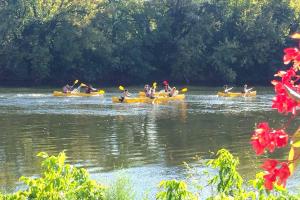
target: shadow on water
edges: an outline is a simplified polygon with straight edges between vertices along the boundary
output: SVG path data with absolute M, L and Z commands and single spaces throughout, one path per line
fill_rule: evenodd
M 247 178 L 253 178 L 258 169 L 262 158 L 256 157 L 249 143 L 250 135 L 256 122 L 268 120 L 272 125 L 284 122 L 284 118 L 271 109 L 272 90 L 265 89 L 255 98 L 219 98 L 215 95 L 217 88 L 193 88 L 187 97 L 186 102 L 161 105 L 137 104 L 111 104 L 111 97 L 119 93 L 108 93 L 102 98 L 98 97 L 84 98 L 61 98 L 55 97 L 43 90 L 34 93 L 27 90 L 16 93 L 0 93 L 0 186 L 5 190 L 11 191 L 18 185 L 17 180 L 22 175 L 32 176 L 38 174 L 40 160 L 34 156 L 42 150 L 54 155 L 65 149 L 70 163 L 87 168 L 95 179 L 101 182 L 109 182 L 121 168 L 132 178 L 138 192 L 149 189 L 153 192 L 155 187 L 161 179 L 185 178 L 186 172 L 182 164 L 183 160 L 193 164 L 193 157 L 197 154 L 205 159 L 210 157 L 210 151 L 216 152 L 220 148 L 227 148 L 240 158 L 241 164 L 240 171 Z M 284 158 L 287 150 L 276 151 L 276 157 Z M 297 171 L 294 179 L 289 183 L 289 187 L 296 187 L 293 181 L 300 175 Z

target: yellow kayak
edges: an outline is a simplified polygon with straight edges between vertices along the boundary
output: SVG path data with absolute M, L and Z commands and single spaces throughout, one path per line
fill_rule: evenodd
M 168 94 L 164 92 L 158 92 L 160 93 L 156 93 L 155 96 L 164 96 L 162 97 L 168 96 Z M 140 97 L 146 97 L 146 96 L 145 92 L 141 91 L 138 93 L 139 98 Z
M 221 97 L 255 97 L 256 95 L 256 91 L 251 91 L 253 92 L 249 92 L 245 94 L 246 93 L 231 92 L 226 93 L 222 92 L 218 92 L 217 95 Z
M 120 97 L 118 97 L 114 96 L 113 98 L 112 96 L 112 102 L 115 103 L 144 103 L 150 98 L 142 97 L 128 97 L 123 100 L 123 102 L 120 101 Z
M 53 94 L 53 96 L 60 97 L 84 97 L 99 96 L 103 96 L 103 91 L 96 92 L 86 93 L 79 92 L 75 93 L 65 93 L 58 91 L 54 91 Z
M 173 97 L 162 97 L 160 96 L 153 99 L 152 99 L 145 97 L 129 97 L 125 98 L 123 102 L 120 102 L 120 101 L 119 97 L 112 97 L 112 102 L 115 103 L 152 103 L 156 104 L 169 102 L 172 101 L 181 101 L 185 99 L 185 95 L 184 94 L 180 94 Z

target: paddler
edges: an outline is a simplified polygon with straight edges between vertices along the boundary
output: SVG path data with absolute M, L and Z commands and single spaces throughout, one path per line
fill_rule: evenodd
M 248 90 L 247 86 L 248 87 L 246 83 L 244 86 L 244 88 L 242 92 L 246 94 L 250 92 L 253 88 L 249 88 Z
M 126 88 L 121 95 L 119 99 L 120 102 L 122 102 L 126 99 L 125 98 L 132 96 L 131 95 Z
M 149 93 L 148 97 L 152 99 L 156 98 L 155 97 L 155 87 L 151 87 L 149 91 Z
M 164 80 L 166 81 L 163 81 L 164 89 L 165 94 L 166 93 L 170 93 L 172 89 L 169 85 L 168 81 Z
M 147 83 L 144 87 L 144 92 L 146 97 L 150 97 L 151 93 L 150 87 Z
M 85 87 L 85 93 L 90 94 L 91 92 L 95 92 L 98 90 L 95 88 L 93 88 L 91 84 L 87 85 Z
M 68 84 L 64 86 L 62 90 L 63 90 L 63 93 L 68 93 L 73 91 L 74 87 L 79 81 L 77 80 L 75 80 L 73 85 L 72 86 L 68 85 Z
M 227 93 L 233 89 L 233 87 L 229 88 L 228 89 L 228 85 L 224 85 L 224 93 Z
M 154 99 L 156 94 L 156 90 L 157 84 L 155 81 L 152 86 L 149 90 L 149 93 L 148 97 L 152 99 Z
M 81 83 L 78 87 L 72 90 L 72 93 L 80 93 L 81 87 L 85 87 L 85 84 Z
M 178 95 L 178 89 L 177 91 L 176 87 L 173 87 L 170 92 L 169 95 L 169 97 L 174 97 L 174 96 Z
M 164 88 L 164 92 L 170 97 L 176 96 L 178 93 L 177 89 L 176 88 L 176 87 L 171 88 L 168 82 L 169 81 L 163 81 Z
M 64 93 L 68 93 L 72 91 L 72 90 L 71 86 L 67 84 L 68 85 L 66 85 L 62 88 L 63 92 Z

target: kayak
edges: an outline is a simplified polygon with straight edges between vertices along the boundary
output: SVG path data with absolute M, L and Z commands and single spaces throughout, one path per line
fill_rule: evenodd
M 145 97 L 129 97 L 125 98 L 123 102 L 120 101 L 119 97 L 112 97 L 112 102 L 115 103 L 151 103 L 155 104 L 164 103 L 172 101 L 183 101 L 185 99 L 185 95 L 184 94 L 180 94 L 173 97 L 164 97 L 160 96 L 153 99 L 152 99 Z
M 173 101 L 183 101 L 185 98 L 185 94 L 179 94 L 173 97 L 163 96 L 156 97 L 155 99 L 149 99 L 153 101 L 150 103 L 157 103 L 157 104 L 161 103 L 165 103 Z
M 145 102 L 149 99 L 150 100 L 149 98 L 141 97 L 129 97 L 125 98 L 122 102 L 120 101 L 120 97 L 118 97 L 114 96 L 113 98 L 112 96 L 112 102 L 115 103 L 147 103 Z
M 84 93 L 80 92 L 74 93 L 65 93 L 58 91 L 54 91 L 53 94 L 53 96 L 60 97 L 84 97 L 99 96 L 103 96 L 103 92 L 98 92 Z
M 160 93 L 156 93 L 155 96 L 168 96 L 168 94 L 164 92 L 158 92 Z M 140 97 L 146 97 L 146 96 L 145 92 L 141 91 L 138 93 L 139 98 Z
M 253 92 L 249 92 L 245 94 L 246 93 L 231 92 L 226 93 L 222 92 L 218 92 L 217 95 L 221 97 L 255 97 L 256 95 L 256 91 L 251 91 Z
M 160 91 L 160 92 L 155 93 L 155 96 L 166 97 L 170 96 L 168 95 L 170 94 L 164 91 Z M 146 95 L 144 91 L 141 91 L 138 93 L 139 97 L 146 97 Z M 177 89 L 177 95 L 179 93 Z

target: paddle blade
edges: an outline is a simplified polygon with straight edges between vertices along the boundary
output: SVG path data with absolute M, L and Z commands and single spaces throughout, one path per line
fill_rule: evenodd
M 119 90 L 124 91 L 126 89 L 122 86 L 119 86 Z
M 105 94 L 105 91 L 103 90 L 99 90 L 98 93 L 101 94 Z
M 153 85 L 154 90 L 157 86 L 157 83 L 155 81 L 153 84 Z
M 80 80 L 75 80 L 74 83 L 74 85 L 78 83 L 79 81 Z
M 188 88 L 184 88 L 180 91 L 183 92 L 187 92 L 188 90 Z
M 292 39 L 300 39 L 300 33 L 295 33 L 290 36 Z
M 82 87 L 86 87 L 87 85 L 83 83 L 81 83 L 80 86 Z

